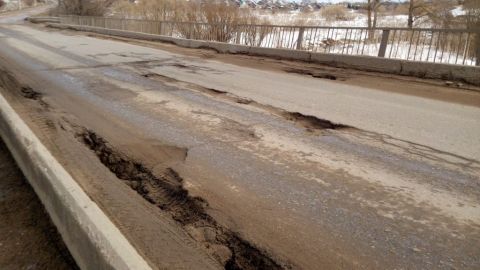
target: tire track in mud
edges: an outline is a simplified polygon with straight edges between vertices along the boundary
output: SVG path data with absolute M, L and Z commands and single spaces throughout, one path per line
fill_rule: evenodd
M 152 171 L 142 164 L 130 158 L 113 147 L 104 139 L 92 131 L 85 129 L 76 134 L 77 138 L 96 154 L 99 159 L 108 169 L 145 199 L 171 215 L 173 219 L 177 222 L 198 242 L 204 246 L 208 253 L 227 269 L 287 269 L 292 268 L 285 264 L 281 264 L 273 259 L 269 254 L 245 240 L 237 233 L 217 223 L 207 212 L 208 203 L 201 198 L 191 196 L 183 186 L 183 180 L 179 174 L 171 168 L 167 168 L 159 175 L 154 175 Z

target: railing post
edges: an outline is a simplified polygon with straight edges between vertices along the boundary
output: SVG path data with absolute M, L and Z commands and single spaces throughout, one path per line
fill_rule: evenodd
M 299 30 L 299 35 L 298 35 L 296 48 L 297 50 L 301 50 L 302 48 L 303 39 L 304 33 L 305 28 L 304 27 L 300 27 Z
M 380 46 L 378 54 L 378 57 L 385 57 L 386 48 L 387 48 L 390 31 L 391 30 L 385 29 L 382 32 L 382 37 Z
M 476 34 L 475 45 L 475 53 L 476 61 L 475 65 L 478 66 L 480 66 L 480 32 L 478 32 L 474 34 Z
M 241 34 L 240 28 L 242 27 L 238 26 L 237 27 L 236 40 L 236 44 L 240 44 Z
M 189 39 L 195 40 L 196 38 L 195 34 L 196 26 L 194 23 L 187 23 L 185 24 L 180 24 L 181 25 L 180 27 L 186 27 L 190 30 L 189 35 Z M 178 30 L 179 26 L 180 25 L 176 23 L 173 24 Z

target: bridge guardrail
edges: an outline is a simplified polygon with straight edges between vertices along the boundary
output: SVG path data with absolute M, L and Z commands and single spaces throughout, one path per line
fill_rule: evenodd
M 60 16 L 60 23 L 67 24 L 90 26 L 168 36 L 179 38 L 198 40 L 222 42 L 256 47 L 289 49 L 325 53 L 353 55 L 363 55 L 405 60 L 474 66 L 480 66 L 480 30 L 459 29 L 391 28 L 344 27 L 268 25 L 239 25 L 168 21 L 159 21 L 115 18 L 110 17 L 72 16 Z

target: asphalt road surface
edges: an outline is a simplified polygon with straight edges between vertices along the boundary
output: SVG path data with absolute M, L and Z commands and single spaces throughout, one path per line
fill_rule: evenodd
M 153 266 L 172 268 L 214 268 L 375 269 L 478 269 L 480 265 L 480 92 L 444 87 L 442 82 L 365 73 L 290 62 L 240 56 L 220 55 L 210 51 L 181 49 L 170 45 L 114 39 L 23 24 L 0 25 L 0 83 L 1 91 L 51 151 Z M 299 74 L 306 68 L 336 76 L 336 81 Z

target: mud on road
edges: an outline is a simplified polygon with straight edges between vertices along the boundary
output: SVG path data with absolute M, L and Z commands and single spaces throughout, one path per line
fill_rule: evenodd
M 196 241 L 200 242 L 225 269 L 243 269 L 247 270 L 260 269 L 282 269 L 287 267 L 282 267 L 265 253 L 253 246 L 234 232 L 220 225 L 206 212 L 207 202 L 198 197 L 192 197 L 183 186 L 183 180 L 173 168 L 166 168 L 159 177 L 154 175 L 148 168 L 114 149 L 107 142 L 92 131 L 84 130 L 76 136 L 96 154 L 102 163 L 106 166 L 118 177 L 149 202 L 157 206 L 162 210 L 171 214 L 173 219 L 192 235 Z
M 341 123 L 275 107 L 255 98 L 236 96 L 226 84 L 208 85 L 184 80 L 182 72 L 197 72 L 203 61 L 127 44 L 77 36 L 71 39 L 55 33 L 69 45 L 54 50 L 49 38 L 39 41 L 32 37 L 46 34 L 33 31 L 33 35 L 19 34 L 19 38 L 54 54 L 51 58 L 37 60 L 42 49 L 17 52 L 9 47 L 3 48 L 1 61 L 16 76 L 2 78 L 7 98 L 39 137 L 86 191 L 152 265 L 164 268 L 180 263 L 197 268 L 284 268 L 315 269 L 320 266 L 331 269 L 438 268 L 448 269 L 460 266 L 473 269 L 479 265 L 478 246 L 478 163 L 381 134 L 367 132 L 357 125 L 346 126 Z M 321 74 L 288 74 L 282 69 L 281 73 L 268 73 L 280 81 L 283 76 L 299 76 L 313 84 L 332 80 Z M 82 50 L 86 45 L 118 50 L 109 54 Z M 227 70 L 219 67 L 199 71 L 243 74 L 230 65 Z M 15 31 L 6 30 L 9 35 L 16 36 Z M 350 77 L 341 83 L 349 84 Z M 68 49 L 78 45 L 75 51 Z
M 92 131 L 80 126 L 72 121 L 52 117 L 60 123 L 61 130 L 68 130 L 67 134 L 76 139 L 98 157 L 99 161 L 120 180 L 141 196 L 144 200 L 160 209 L 163 213 L 168 213 L 177 224 L 213 258 L 225 269 L 285 269 L 290 267 L 285 264 L 280 264 L 273 259 L 264 251 L 256 247 L 243 238 L 237 233 L 219 224 L 207 213 L 208 203 L 201 198 L 190 195 L 183 185 L 183 180 L 175 170 L 169 167 L 154 172 L 145 165 L 116 149 L 103 138 Z M 0 67 L 0 85 L 6 88 L 17 97 L 23 98 L 31 101 L 38 114 L 49 114 L 53 110 L 43 98 L 43 94 L 33 89 L 29 86 L 21 82 L 9 71 Z M 159 146 L 166 155 L 173 159 L 184 158 L 188 150 L 168 145 Z M 45 119 L 45 128 L 57 128 L 52 119 Z

